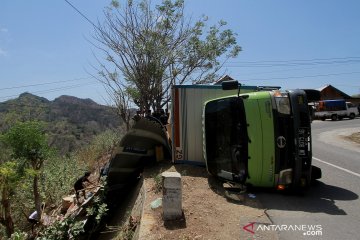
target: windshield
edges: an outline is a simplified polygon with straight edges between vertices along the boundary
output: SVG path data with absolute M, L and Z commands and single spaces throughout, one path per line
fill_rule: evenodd
M 205 124 L 206 158 L 208 171 L 212 174 L 232 181 L 241 182 L 246 181 L 247 173 L 248 145 L 247 126 L 242 98 L 232 97 L 212 101 L 207 103 L 205 107 Z

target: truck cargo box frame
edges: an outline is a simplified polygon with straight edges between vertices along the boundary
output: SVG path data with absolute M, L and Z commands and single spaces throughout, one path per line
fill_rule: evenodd
M 170 135 L 172 142 L 172 161 L 175 163 L 184 163 L 205 166 L 205 160 L 203 154 L 203 128 L 202 120 L 203 110 L 205 102 L 209 100 L 226 96 L 237 95 L 238 93 L 238 89 L 230 90 L 222 90 L 222 85 L 174 85 L 172 88 L 172 103 L 171 114 Z M 278 86 L 240 86 L 240 94 L 257 91 L 280 89 Z

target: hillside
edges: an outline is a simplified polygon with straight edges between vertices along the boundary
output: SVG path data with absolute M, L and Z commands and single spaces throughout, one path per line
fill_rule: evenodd
M 84 145 L 90 142 L 93 137 L 98 134 L 109 129 L 116 129 L 121 125 L 121 121 L 112 107 L 100 105 L 90 99 L 82 99 L 71 96 L 61 96 L 52 101 L 46 99 L 29 93 L 23 93 L 17 98 L 0 103 L 0 130 L 7 128 L 9 122 L 16 120 L 38 120 L 46 122 L 51 146 L 55 147 L 62 154 L 71 152 Z

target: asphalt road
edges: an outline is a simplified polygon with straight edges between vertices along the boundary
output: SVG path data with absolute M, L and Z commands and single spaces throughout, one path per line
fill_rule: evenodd
M 280 239 L 360 239 L 360 202 L 359 198 L 360 192 L 360 145 L 345 141 L 340 135 L 350 135 L 351 132 L 360 132 L 360 118 L 354 120 L 332 121 L 313 121 L 312 126 L 313 150 L 313 164 L 321 168 L 323 176 L 304 194 L 294 195 L 260 191 L 255 193 L 257 197 L 265 208 L 277 231 Z M 308 232 L 311 228 L 315 228 L 312 231 Z

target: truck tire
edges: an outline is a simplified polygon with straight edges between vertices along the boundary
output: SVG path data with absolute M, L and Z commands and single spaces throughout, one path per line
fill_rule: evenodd
M 354 113 L 350 113 L 349 117 L 350 119 L 354 119 L 355 118 L 355 114 Z
M 327 119 L 325 117 L 321 117 L 321 120 L 324 121 Z
M 338 120 L 338 116 L 336 114 L 332 114 L 334 115 L 331 115 L 331 120 L 334 121 Z

